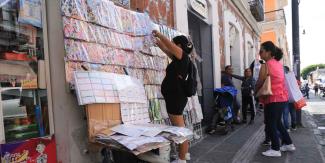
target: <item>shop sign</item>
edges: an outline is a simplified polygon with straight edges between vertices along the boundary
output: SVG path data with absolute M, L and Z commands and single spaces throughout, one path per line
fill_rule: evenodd
M 189 0 L 189 4 L 192 9 L 193 10 L 201 16 L 206 19 L 207 17 L 208 19 L 208 8 L 207 1 L 205 0 Z
M 11 163 L 15 162 L 34 163 L 56 163 L 56 145 L 55 141 L 54 136 L 51 138 L 36 138 L 16 143 L 5 144 L 1 144 L 0 148 L 1 154 L 1 163 Z
M 21 85 L 23 89 L 37 89 L 38 86 L 37 81 L 37 77 L 37 76 L 30 79 L 21 80 Z

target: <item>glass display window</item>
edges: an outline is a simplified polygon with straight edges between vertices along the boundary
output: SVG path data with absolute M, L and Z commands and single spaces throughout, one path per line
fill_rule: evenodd
M 49 127 L 48 100 L 46 86 L 44 56 L 42 20 L 42 0 L 11 0 L 7 1 L 1 1 L 0 6 L 0 94 L 0 134 L 0 143 L 6 143 L 11 142 L 49 135 L 50 130 Z

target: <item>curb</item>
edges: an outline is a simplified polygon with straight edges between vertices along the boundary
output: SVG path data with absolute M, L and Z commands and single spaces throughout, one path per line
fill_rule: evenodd
M 317 141 L 320 145 L 325 146 L 325 140 L 323 138 L 323 133 L 319 128 L 318 130 L 318 126 L 315 121 L 311 114 L 307 111 L 303 111 L 304 114 L 306 119 L 306 123 L 307 127 L 311 129 L 313 132 Z

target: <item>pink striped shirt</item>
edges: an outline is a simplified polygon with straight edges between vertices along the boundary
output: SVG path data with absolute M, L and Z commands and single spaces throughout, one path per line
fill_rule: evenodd
M 274 59 L 272 59 L 268 61 L 267 60 L 266 64 L 268 68 L 270 77 L 271 77 L 271 86 L 273 95 L 267 96 L 261 99 L 261 102 L 265 104 L 273 103 L 278 102 L 284 102 L 288 101 L 288 93 L 287 89 L 285 85 L 285 80 L 283 66 L 280 62 Z

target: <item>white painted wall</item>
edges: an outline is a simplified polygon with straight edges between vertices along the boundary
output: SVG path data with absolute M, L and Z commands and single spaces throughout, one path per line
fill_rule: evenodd
M 242 28 L 240 24 L 239 24 L 236 18 L 233 13 L 230 12 L 232 11 L 226 10 L 224 13 L 224 29 L 225 43 L 224 47 L 225 51 L 225 61 L 226 65 L 229 65 L 231 63 L 230 58 L 231 52 L 230 48 L 230 44 L 229 31 L 232 24 L 236 29 L 238 32 L 238 43 L 235 44 L 233 48 L 232 63 L 233 64 L 232 67 L 234 68 L 234 72 L 237 74 L 243 74 L 243 66 L 244 68 L 243 59 L 243 52 L 242 43 L 243 45 Z
M 254 43 L 253 39 L 251 35 L 247 33 L 245 33 L 245 59 L 244 58 L 245 62 L 245 68 L 247 68 L 255 58 L 255 55 L 256 51 L 255 53 Z
M 187 0 L 175 0 L 174 3 L 174 14 L 176 29 L 181 32 L 187 34 L 189 33 L 188 22 L 188 16 L 187 9 L 188 7 Z
M 220 59 L 221 53 L 220 55 L 219 34 L 219 23 L 218 8 L 218 4 L 217 0 L 209 0 L 208 2 L 210 5 L 209 16 L 210 20 L 209 21 L 212 25 L 212 41 L 213 47 L 212 45 L 213 59 L 213 64 L 214 82 L 214 87 L 216 88 L 221 87 L 221 76 Z

